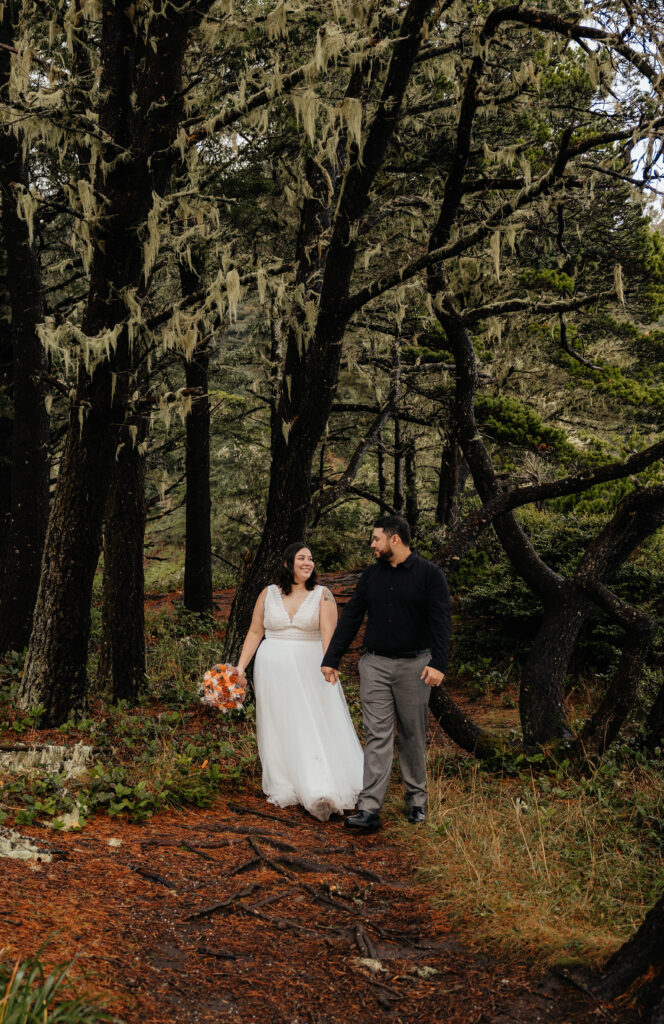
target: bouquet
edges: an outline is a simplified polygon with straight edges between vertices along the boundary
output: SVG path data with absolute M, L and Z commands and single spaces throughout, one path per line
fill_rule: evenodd
M 246 680 L 235 672 L 230 665 L 222 664 L 216 664 L 204 674 L 202 686 L 201 702 L 224 712 L 234 710 L 242 706 L 245 696 Z

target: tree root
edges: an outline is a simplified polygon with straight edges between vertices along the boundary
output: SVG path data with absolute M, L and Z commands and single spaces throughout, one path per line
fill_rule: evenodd
M 222 910 L 230 906 L 238 900 L 250 895 L 261 887 L 256 883 L 252 883 L 243 889 L 238 891 L 225 900 L 212 905 L 190 914 L 182 919 L 184 921 L 190 921 Z

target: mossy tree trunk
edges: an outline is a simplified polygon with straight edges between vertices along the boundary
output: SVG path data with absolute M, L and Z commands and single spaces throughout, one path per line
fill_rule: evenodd
M 387 483 L 385 469 L 385 450 L 383 429 L 378 432 L 376 448 L 377 469 L 379 507 L 381 516 L 387 514 Z
M 417 538 L 417 533 L 420 514 L 418 496 L 417 463 L 416 443 L 414 437 L 410 436 L 406 439 L 404 447 L 404 463 L 406 487 L 405 492 L 405 505 L 406 517 L 411 529 L 413 538 Z
M 0 595 L 0 651 L 11 649 L 22 650 L 28 643 L 39 582 L 41 562 L 48 517 L 50 461 L 49 440 L 49 419 L 45 404 L 45 390 L 41 375 L 45 367 L 44 353 L 37 329 L 43 317 L 43 296 L 39 259 L 26 221 L 19 218 L 16 205 L 17 190 L 28 189 L 28 171 L 22 156 L 21 139 L 5 128 L 0 134 L 0 193 L 2 205 L 2 232 L 6 257 L 6 282 L 10 300 L 11 318 L 13 420 L 11 466 L 11 509 Z M 10 48 L 14 40 L 14 22 L 18 14 L 15 4 L 9 3 L 0 16 L 0 41 L 6 47 L 0 50 L 0 92 L 8 88 L 10 69 Z
M 405 504 L 404 467 L 404 457 L 403 428 L 401 420 L 399 416 L 395 414 L 394 421 L 393 478 L 393 499 L 392 503 L 396 513 L 403 516 Z
M 103 516 L 116 450 L 127 413 L 127 401 L 135 357 L 127 332 L 128 308 L 122 296 L 130 289 L 140 289 L 143 275 L 143 231 L 155 192 L 162 192 L 174 164 L 173 146 L 182 107 L 182 67 L 189 30 L 202 16 L 206 4 L 169 5 L 153 12 L 149 34 L 135 31 L 133 2 L 125 0 L 103 6 L 101 26 L 99 126 L 106 136 L 106 176 L 100 167 L 96 188 L 106 199 L 90 235 L 93 249 L 89 288 L 83 330 L 89 338 L 111 329 L 118 330 L 116 349 L 87 374 L 82 365 L 47 533 L 46 552 L 26 666 L 18 698 L 21 708 L 40 703 L 46 707 L 45 723 L 58 724 L 84 707 L 87 693 L 86 667 L 93 577 L 100 549 Z

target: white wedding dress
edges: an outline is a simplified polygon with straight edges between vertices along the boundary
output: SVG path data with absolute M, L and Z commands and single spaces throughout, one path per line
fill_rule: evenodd
M 264 615 L 265 638 L 257 650 L 254 671 L 258 746 L 262 769 L 262 788 L 269 802 L 281 807 L 300 803 L 315 817 L 324 821 L 333 813 L 352 808 L 362 787 L 363 753 L 352 723 L 340 682 L 333 686 L 325 680 L 321 672 L 323 652 L 319 624 L 319 608 L 323 588 L 319 585 L 309 592 L 291 620 L 284 606 L 279 586 L 270 585 L 267 591 Z

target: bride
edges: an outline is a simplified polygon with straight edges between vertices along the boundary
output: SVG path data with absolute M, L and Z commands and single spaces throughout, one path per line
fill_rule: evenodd
M 262 591 L 255 605 L 251 624 L 236 669 L 242 677 L 255 652 L 254 682 L 256 705 L 258 749 L 263 771 L 262 786 L 269 802 L 282 807 L 300 803 L 313 816 L 324 821 L 334 814 L 355 806 L 357 796 L 362 787 L 363 755 L 340 684 L 327 683 L 321 673 L 321 661 L 337 622 L 336 604 L 329 590 L 317 584 L 313 559 L 308 547 L 296 542 L 285 549 L 278 581 Z

